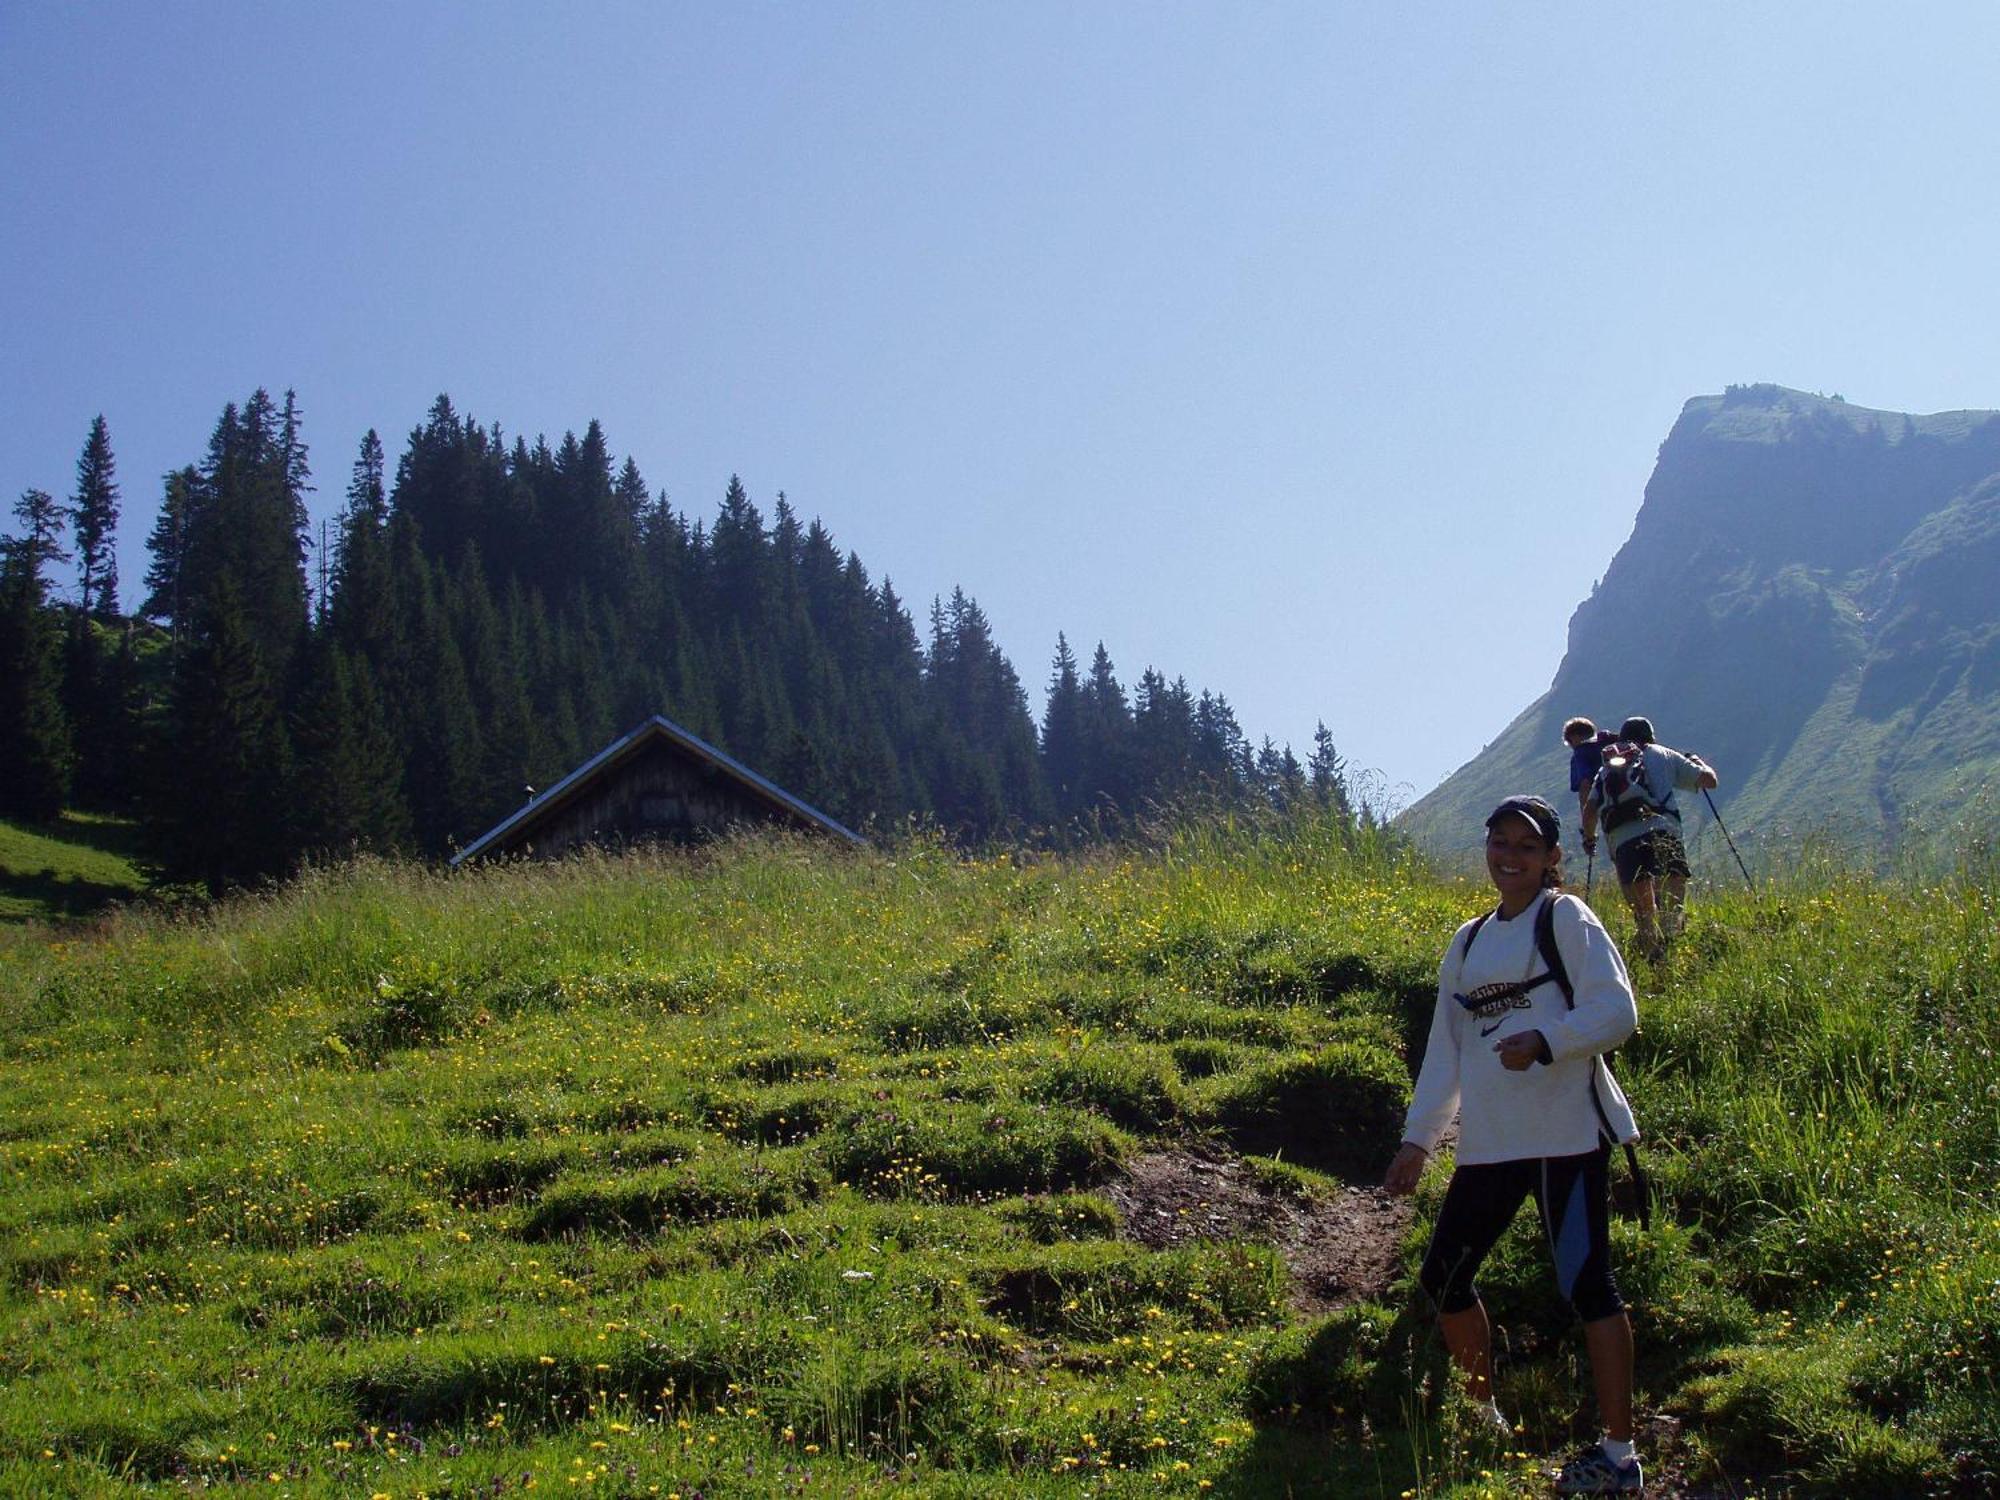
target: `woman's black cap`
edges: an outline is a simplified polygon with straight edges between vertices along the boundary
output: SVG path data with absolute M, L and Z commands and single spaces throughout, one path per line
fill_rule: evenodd
M 1533 825 L 1552 848 L 1560 843 L 1560 819 L 1554 807 L 1541 797 L 1529 795 L 1517 795 L 1506 798 L 1495 808 L 1486 821 L 1486 827 L 1490 829 L 1503 818 L 1510 815 L 1517 815 L 1525 818 Z

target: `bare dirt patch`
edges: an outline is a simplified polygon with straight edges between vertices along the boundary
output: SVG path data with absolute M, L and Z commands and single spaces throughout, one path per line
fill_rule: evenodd
M 1316 1317 L 1359 1300 L 1386 1297 L 1398 1275 L 1397 1247 L 1412 1218 L 1412 1202 L 1391 1197 L 1378 1188 L 1340 1187 L 1324 1199 L 1308 1202 L 1261 1184 L 1252 1166 L 1239 1157 L 1164 1150 L 1137 1158 L 1103 1190 L 1119 1210 L 1126 1236 L 1152 1249 L 1169 1249 L 1201 1239 L 1252 1239 L 1276 1246 L 1292 1273 L 1294 1309 L 1303 1316 Z M 1787 1493 L 1756 1477 L 1708 1475 L 1677 1418 L 1661 1413 L 1642 1419 L 1641 1445 L 1648 1467 L 1647 1494 L 1665 1500 L 1747 1500 L 1751 1496 Z
M 1125 1235 L 1151 1249 L 1171 1248 L 1200 1239 L 1256 1239 L 1278 1247 L 1292 1273 L 1294 1307 L 1312 1317 L 1353 1302 L 1386 1294 L 1398 1273 L 1396 1247 L 1412 1216 L 1409 1200 L 1392 1198 L 1378 1188 L 1340 1187 L 1323 1199 L 1309 1202 L 1261 1184 L 1250 1166 L 1239 1157 L 1168 1151 L 1139 1156 L 1104 1190 L 1121 1214 Z

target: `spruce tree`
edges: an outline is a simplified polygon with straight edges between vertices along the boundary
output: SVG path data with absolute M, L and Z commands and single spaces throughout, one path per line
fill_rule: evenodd
M 1083 751 L 1080 777 L 1082 799 L 1095 821 L 1114 824 L 1131 812 L 1137 781 L 1132 719 L 1127 700 L 1103 641 L 1097 642 L 1088 677 L 1083 686 Z
M 69 518 L 68 509 L 47 492 L 34 487 L 23 491 L 12 511 L 21 528 L 21 535 L 8 541 L 10 552 L 19 557 L 32 576 L 39 603 L 45 601 L 47 585 L 43 570 L 49 564 L 69 561 L 70 553 L 62 546 L 62 535 Z
M 320 635 L 305 651 L 289 725 L 297 769 L 290 799 L 294 845 L 309 858 L 339 858 L 355 852 L 392 853 L 407 839 L 407 818 L 402 809 L 399 764 L 366 663 L 350 658 L 330 637 Z
M 378 435 L 371 429 L 363 438 L 347 492 L 347 503 L 337 523 L 331 597 L 326 626 L 347 652 L 380 664 L 390 652 L 397 633 L 388 537 L 388 507 L 384 483 L 384 456 Z
M 293 836 L 285 811 L 292 788 L 290 747 L 279 705 L 278 682 L 232 576 L 222 575 L 207 592 L 201 614 L 191 621 L 191 641 L 176 670 L 163 782 L 154 789 L 160 861 L 173 877 L 202 882 L 212 894 L 284 874 L 294 862 Z
M 1320 806 L 1330 811 L 1342 826 L 1349 827 L 1353 824 L 1354 811 L 1346 776 L 1346 761 L 1336 750 L 1332 735 L 1322 720 L 1316 724 L 1313 749 L 1306 765 L 1311 794 Z
M 77 466 L 77 487 L 72 504 L 79 570 L 79 606 L 83 612 L 108 620 L 116 616 L 118 577 L 114 535 L 119 517 L 119 492 L 105 418 L 100 413 L 93 422 Z
M 0 550 L 0 810 L 9 816 L 34 821 L 53 821 L 59 814 L 68 795 L 71 757 L 70 731 L 60 692 L 59 633 L 47 604 L 39 564 L 49 556 L 47 530 L 55 503 L 45 492 L 29 490 L 14 510 L 29 528 L 24 537 L 8 539 Z
M 198 508 L 201 478 L 194 466 L 187 466 L 165 476 L 163 499 L 147 544 L 152 560 L 144 579 L 149 594 L 140 612 L 147 618 L 168 621 L 173 643 L 178 646 L 182 631 L 185 593 L 187 538 Z
M 1052 667 L 1041 733 L 1042 768 L 1058 817 L 1074 818 L 1088 806 L 1084 778 L 1087 753 L 1086 746 L 1085 701 L 1074 654 L 1060 631 Z
M 289 402 L 283 417 L 260 388 L 240 410 L 229 404 L 214 430 L 198 482 L 186 496 L 185 521 L 179 552 L 178 609 L 194 620 L 212 611 L 223 588 L 232 594 L 230 605 L 257 639 L 274 680 L 284 681 L 289 659 L 306 625 L 304 449 L 295 432 L 296 410 Z

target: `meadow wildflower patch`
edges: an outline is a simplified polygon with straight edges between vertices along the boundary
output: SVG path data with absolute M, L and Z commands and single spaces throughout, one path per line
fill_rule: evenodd
M 362 861 L 196 915 L 124 914 L 0 965 L 0 1486 L 9 1493 L 162 1493 L 225 1484 L 296 1496 L 504 1493 L 763 1494 L 1501 1496 L 1535 1492 L 1538 1459 L 1579 1439 L 1580 1372 L 1534 1225 L 1523 1219 L 1481 1278 L 1501 1337 L 1500 1393 L 1535 1461 L 1467 1442 L 1410 1272 L 1444 1169 L 1429 1174 L 1414 1227 L 1369 1190 L 1394 1144 L 1445 938 L 1486 894 L 1304 824 L 1291 830 L 1173 831 L 1154 850 L 974 861 L 923 838 L 857 858 L 763 837 L 692 855 L 637 853 L 454 875 Z M 1995 1469 L 1999 1227 L 1986 1191 L 2000 1158 L 1993 1061 L 2000 990 L 1990 900 L 1969 887 L 1912 892 L 1829 876 L 1818 888 L 1706 897 L 1670 962 L 1640 969 L 1641 1032 L 1619 1055 L 1661 1194 L 1655 1230 L 1614 1229 L 1624 1289 L 1638 1314 L 1642 1408 L 1685 1419 L 1684 1472 L 1707 1459 L 1775 1494 L 1975 1493 Z

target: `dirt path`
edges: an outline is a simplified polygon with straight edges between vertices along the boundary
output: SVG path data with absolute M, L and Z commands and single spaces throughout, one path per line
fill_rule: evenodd
M 1333 1197 L 1309 1203 L 1261 1185 L 1253 1169 L 1239 1157 L 1168 1151 L 1139 1156 L 1105 1190 L 1121 1214 L 1126 1235 L 1151 1249 L 1168 1249 L 1202 1239 L 1257 1239 L 1279 1247 L 1293 1276 L 1292 1305 L 1302 1317 L 1316 1317 L 1356 1301 L 1387 1296 L 1398 1275 L 1397 1246 L 1412 1219 L 1412 1202 L 1391 1197 L 1379 1188 L 1344 1186 Z M 1740 1500 L 1749 1495 L 1773 1497 L 1788 1493 L 1768 1480 L 1692 1479 L 1689 1472 L 1700 1467 L 1677 1418 L 1653 1413 L 1642 1420 L 1641 1447 L 1648 1463 L 1646 1494 L 1654 1500 Z
M 1280 1248 L 1293 1275 L 1293 1304 L 1302 1315 L 1316 1316 L 1349 1303 L 1386 1294 L 1396 1275 L 1396 1245 L 1412 1218 L 1410 1201 L 1392 1198 L 1378 1188 L 1344 1187 L 1331 1199 L 1308 1203 L 1264 1187 L 1240 1158 L 1161 1151 L 1138 1158 L 1106 1191 L 1122 1215 L 1127 1235 L 1152 1249 L 1170 1248 L 1198 1239 L 1255 1238 Z

